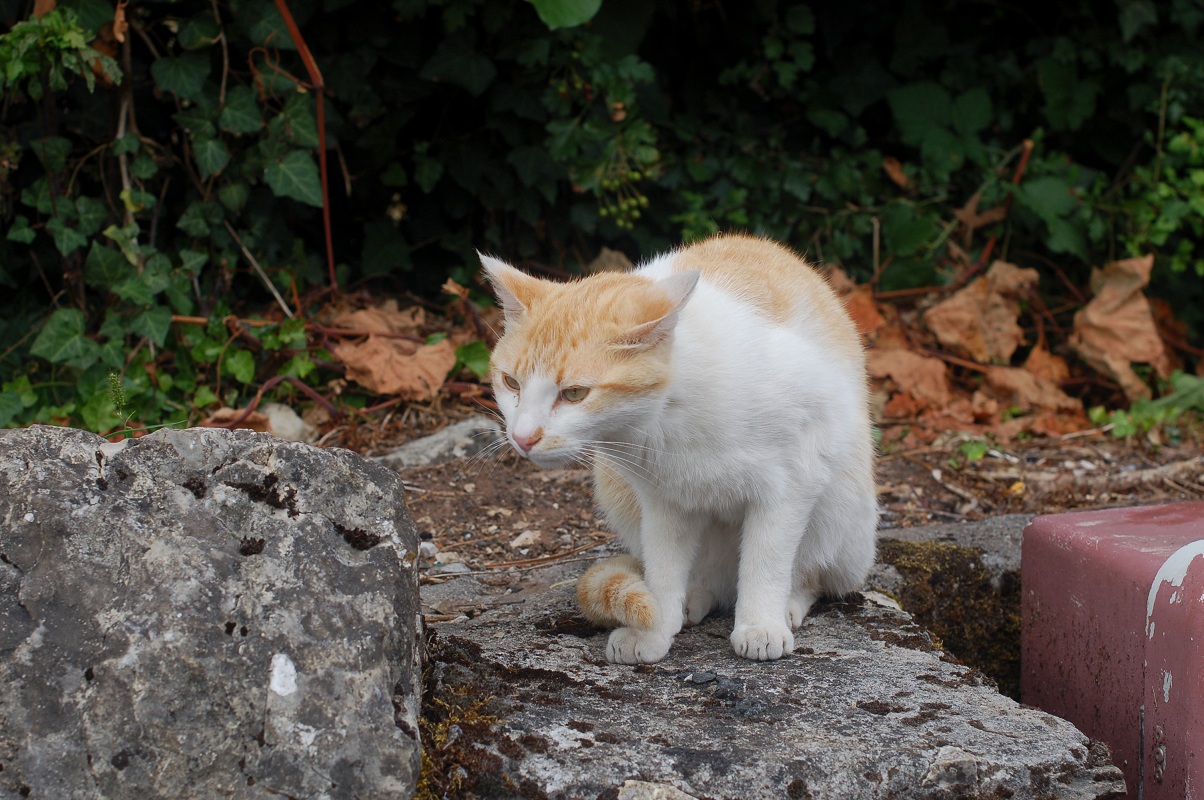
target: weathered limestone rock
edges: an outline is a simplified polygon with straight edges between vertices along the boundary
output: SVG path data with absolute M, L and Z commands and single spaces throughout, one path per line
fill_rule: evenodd
M 392 469 L 399 470 L 409 467 L 423 466 L 475 455 L 502 437 L 501 427 L 496 420 L 482 416 L 473 416 L 452 424 L 433 434 L 410 441 L 390 452 L 371 459 Z
M 119 448 L 81 431 L 38 427 L 0 433 L 0 797 L 89 798 L 200 797 L 409 797 L 418 775 L 416 625 L 416 533 L 404 509 L 398 476 L 345 451 L 324 451 L 258 434 L 214 430 L 162 431 Z
M 585 623 L 573 609 L 571 577 L 581 565 L 548 575 L 549 589 L 518 604 L 495 608 L 470 621 L 439 626 L 433 648 L 433 692 L 442 705 L 427 718 L 443 748 L 435 755 L 446 774 L 464 764 L 458 785 L 482 797 L 666 797 L 733 798 L 1009 797 L 1014 798 L 1110 798 L 1124 795 L 1124 783 L 1103 745 L 1088 740 L 1069 723 L 1001 696 L 980 673 L 950 661 L 906 614 L 868 601 L 820 604 L 796 638 L 796 654 L 779 662 L 754 663 L 733 655 L 728 640 L 731 618 L 712 619 L 679 635 L 666 661 L 635 668 L 607 664 L 602 655 L 606 635 Z

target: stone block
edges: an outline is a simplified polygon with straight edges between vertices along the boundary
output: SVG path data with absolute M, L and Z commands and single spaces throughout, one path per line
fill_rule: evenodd
M 1035 518 L 1024 533 L 1022 556 L 1022 700 L 1076 723 L 1085 733 L 1108 743 L 1133 796 L 1149 799 L 1194 797 L 1204 790 L 1204 503 L 1185 503 L 1160 506 L 1051 515 Z
M 397 474 L 346 451 L 322 450 L 244 431 L 167 429 L 118 447 L 83 431 L 38 427 L 0 432 L 0 798 L 292 797 L 409 797 L 419 776 L 416 539 Z
M 969 797 L 1116 799 L 1123 794 L 1123 782 L 1104 745 L 1090 740 L 1069 723 L 1001 696 L 985 676 L 952 660 L 903 612 L 862 597 L 818 604 L 796 635 L 796 653 L 776 662 L 752 662 L 734 655 L 729 640 L 731 616 L 718 616 L 680 633 L 664 662 L 636 667 L 607 664 L 603 654 L 607 634 L 586 623 L 575 610 L 573 582 L 581 566 L 554 567 L 531 579 L 546 588 L 523 595 L 523 602 L 495 607 L 469 621 L 439 625 L 432 646 L 426 744 L 433 760 L 434 792 L 487 797 L 603 798 L 607 797 L 790 798 L 856 799 L 872 797 L 942 798 Z

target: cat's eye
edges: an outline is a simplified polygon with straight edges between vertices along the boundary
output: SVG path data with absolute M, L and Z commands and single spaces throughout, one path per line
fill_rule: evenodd
M 516 392 L 520 391 L 521 386 L 518 380 L 508 374 L 503 374 L 503 383 L 510 389 Z
M 590 390 L 589 387 L 573 386 L 565 389 L 561 391 L 560 396 L 562 399 L 570 403 L 576 403 L 582 401 L 588 394 Z

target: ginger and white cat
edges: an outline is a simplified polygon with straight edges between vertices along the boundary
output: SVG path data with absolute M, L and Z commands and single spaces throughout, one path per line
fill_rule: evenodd
M 484 255 L 481 260 L 504 309 L 505 333 L 492 354 L 493 385 L 512 446 L 539 466 L 593 463 L 596 501 L 631 553 L 591 567 L 578 584 L 578 598 L 587 619 L 612 628 L 605 653 L 611 662 L 630 664 L 661 660 L 682 626 L 698 623 L 715 608 L 736 608 L 731 643 L 738 654 L 753 659 L 776 659 L 793 651 L 795 630 L 819 595 L 842 595 L 859 589 L 874 559 L 877 513 L 865 362 L 859 335 L 841 303 L 821 275 L 785 248 L 766 240 L 742 235 L 723 235 L 664 255 L 629 273 L 601 273 L 568 284 L 540 280 Z

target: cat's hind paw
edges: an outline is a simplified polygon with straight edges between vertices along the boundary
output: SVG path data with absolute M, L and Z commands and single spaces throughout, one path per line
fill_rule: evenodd
M 629 627 L 615 629 L 610 635 L 606 649 L 606 657 L 609 662 L 619 664 L 635 664 L 656 662 L 664 658 L 670 647 L 674 637 L 652 631 Z
M 794 648 L 794 638 L 790 629 L 784 622 L 774 625 L 737 625 L 729 638 L 737 655 L 754 660 L 776 660 L 792 652 Z
M 795 589 L 792 594 L 787 606 L 787 620 L 790 627 L 793 631 L 800 627 L 810 609 L 818 597 L 818 592 L 811 589 Z
M 699 624 L 714 609 L 717 599 L 714 593 L 705 589 L 695 589 L 688 592 L 683 613 L 683 627 L 689 627 Z

